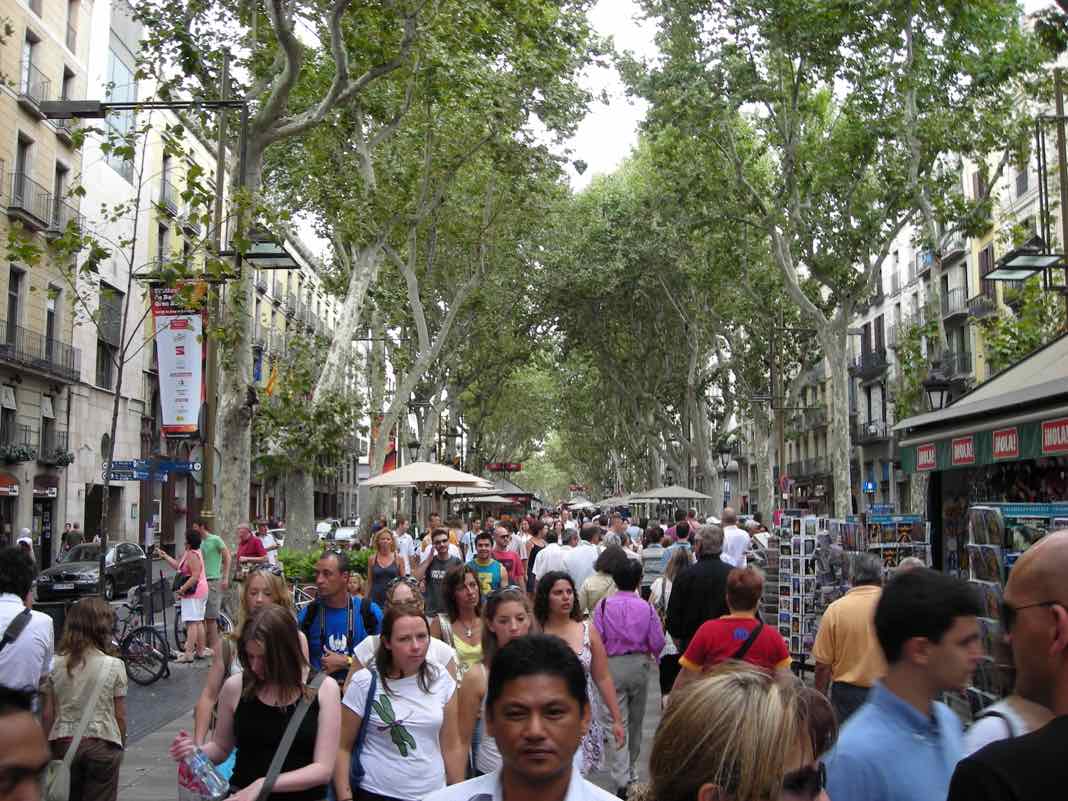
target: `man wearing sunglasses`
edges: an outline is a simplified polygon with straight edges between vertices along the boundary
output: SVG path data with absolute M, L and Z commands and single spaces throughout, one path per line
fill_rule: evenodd
M 1068 749 L 1068 625 L 1068 529 L 1047 535 L 1025 552 L 1012 567 L 1005 590 L 1002 611 L 1003 630 L 1011 647 L 1017 674 L 1015 692 L 1048 708 L 1054 716 L 1053 720 L 1032 733 L 991 743 L 960 763 L 954 773 L 949 793 L 949 801 L 1016 801 L 1064 798 L 1068 787 Z
M 936 699 L 945 692 L 962 690 L 967 686 L 983 653 L 978 621 L 983 606 L 968 582 L 923 567 L 893 578 L 884 589 L 875 610 L 875 631 L 888 665 L 886 677 L 874 685 L 865 703 L 846 723 L 827 761 L 828 795 L 835 801 L 944 801 L 954 767 L 963 754 L 962 725 L 955 713 Z
M 50 752 L 41 726 L 30 711 L 32 695 L 0 686 L 0 801 L 38 801 L 41 797 L 41 779 L 50 759 Z

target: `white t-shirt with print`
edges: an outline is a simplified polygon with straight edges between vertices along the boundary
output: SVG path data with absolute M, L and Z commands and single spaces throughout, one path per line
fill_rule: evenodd
M 271 550 L 272 546 L 278 545 L 276 538 L 271 533 L 265 533 L 261 534 L 257 534 L 263 546 L 267 551 L 268 563 L 273 566 L 277 566 L 278 562 L 277 550 Z
M 407 801 L 420 801 L 447 784 L 439 737 L 444 718 L 444 708 L 456 690 L 456 684 L 447 671 L 430 663 L 433 676 L 427 693 L 419 685 L 417 676 L 390 680 L 388 693 L 379 675 L 361 756 L 365 774 L 361 787 L 369 792 Z M 365 669 L 355 673 L 343 699 L 345 706 L 362 717 L 371 679 L 370 671 Z

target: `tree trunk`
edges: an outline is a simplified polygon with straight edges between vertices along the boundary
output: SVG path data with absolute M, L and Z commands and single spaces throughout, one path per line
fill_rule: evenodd
M 831 414 L 828 427 L 828 449 L 831 460 L 832 480 L 834 493 L 831 515 L 843 518 L 852 513 L 852 484 L 850 474 L 851 451 L 849 425 L 849 375 L 846 365 L 847 344 L 846 319 L 840 314 L 831 324 L 818 327 L 817 336 L 830 366 L 831 400 Z
M 290 472 L 287 483 L 286 524 L 287 548 L 299 550 L 309 550 L 319 542 L 315 529 L 314 510 L 314 473 L 300 469 L 294 469 Z
M 757 474 L 758 508 L 763 514 L 767 525 L 771 524 L 770 514 L 774 508 L 777 489 L 774 482 L 774 474 L 771 463 L 773 450 L 771 446 L 772 438 L 770 420 L 762 411 L 754 414 L 754 432 L 753 455 L 756 466 Z

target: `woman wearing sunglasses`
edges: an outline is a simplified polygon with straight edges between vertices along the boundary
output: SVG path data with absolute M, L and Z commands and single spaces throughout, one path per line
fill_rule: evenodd
M 470 670 L 459 690 L 459 727 L 465 753 L 471 754 L 473 764 L 479 775 L 489 773 L 501 768 L 501 756 L 493 739 L 480 729 L 485 709 L 485 698 L 489 672 L 493 657 L 499 649 L 518 637 L 529 635 L 533 619 L 533 613 L 526 593 L 518 587 L 512 586 L 495 591 L 487 596 L 484 603 L 482 661 Z
M 827 801 L 824 766 L 816 758 L 832 746 L 835 735 L 834 715 L 827 700 L 814 691 L 778 681 L 765 672 L 740 663 L 726 663 L 681 692 L 667 710 L 658 728 L 650 759 L 651 785 L 632 792 L 630 798 L 640 801 Z

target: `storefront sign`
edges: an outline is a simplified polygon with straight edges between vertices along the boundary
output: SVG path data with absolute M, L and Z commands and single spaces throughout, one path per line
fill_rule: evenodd
M 1046 421 L 1042 425 L 1042 455 L 1068 454 L 1068 417 Z
M 916 467 L 917 471 L 928 471 L 936 469 L 937 465 L 937 453 L 935 443 L 927 443 L 916 447 Z
M 992 457 L 994 461 L 1005 460 L 1013 460 L 1018 459 L 1020 454 L 1019 443 L 1019 433 L 1016 427 L 1001 429 L 993 431 L 993 448 Z
M 955 466 L 963 466 L 975 464 L 975 443 L 974 436 L 969 435 L 964 437 L 954 438 L 951 443 L 952 463 Z
M 192 300 L 187 293 L 171 287 L 154 286 L 150 289 L 159 369 L 160 396 L 162 415 L 161 430 L 165 435 L 178 436 L 194 435 L 198 430 L 198 418 L 204 393 L 203 380 L 203 310 L 197 302 L 206 291 L 206 285 L 200 284 L 195 287 Z

